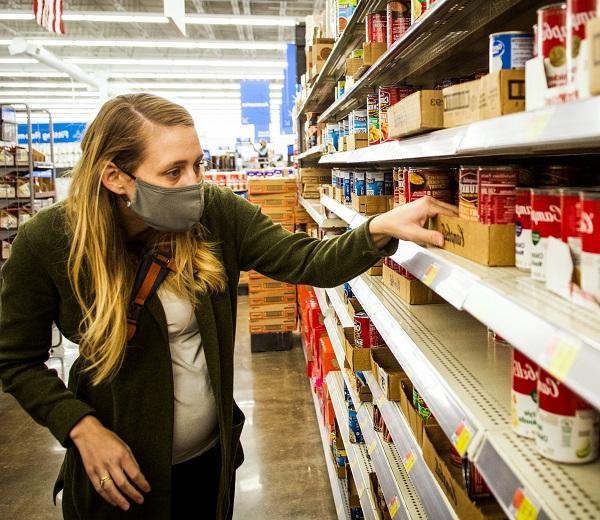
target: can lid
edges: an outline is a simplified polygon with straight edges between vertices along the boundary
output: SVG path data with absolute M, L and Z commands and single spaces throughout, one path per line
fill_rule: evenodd
M 501 165 L 499 166 L 481 166 L 480 165 L 479 170 L 493 171 L 514 171 L 518 168 L 517 167 L 513 165 L 505 166 L 507 165 Z
M 514 189 L 517 191 L 526 191 L 531 192 L 533 188 L 529 187 L 522 186 L 518 186 Z
M 547 195 L 560 195 L 561 191 L 560 188 L 531 188 L 532 194 Z
M 564 10 L 568 9 L 566 3 L 553 3 L 555 4 L 550 4 L 542 7 L 537 10 L 538 13 L 546 11 L 559 10 Z
M 600 200 L 600 189 L 592 191 L 587 191 L 589 190 L 585 189 L 580 192 L 581 193 L 581 197 L 585 200 Z
M 495 36 L 510 35 L 524 35 L 528 36 L 533 37 L 533 33 L 526 31 L 506 31 L 502 32 L 499 32 L 490 34 L 489 38 L 497 37 Z

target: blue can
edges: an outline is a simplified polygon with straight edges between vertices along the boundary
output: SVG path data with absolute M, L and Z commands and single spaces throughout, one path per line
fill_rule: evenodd
M 489 56 L 489 69 L 490 73 L 496 72 L 502 70 L 508 70 L 515 69 L 524 70 L 526 62 L 533 58 L 534 39 L 532 33 L 517 31 L 511 31 L 507 32 L 495 33 L 490 35 Z
M 384 195 L 389 196 L 393 196 L 394 192 L 393 176 L 393 172 L 389 171 L 384 173 Z
M 353 193 L 358 196 L 366 196 L 366 171 L 356 171 L 354 174 L 354 188 Z
M 343 187 L 344 199 L 347 204 L 350 204 L 352 200 L 351 199 L 352 190 L 351 192 L 350 172 L 348 171 L 344 171 L 343 174 Z
M 366 194 L 369 196 L 380 196 L 384 194 L 384 173 L 377 171 L 370 171 L 365 175 L 367 176 L 366 183 L 367 183 L 366 190 Z
M 347 298 L 353 298 L 354 296 L 352 289 L 349 283 L 347 281 L 343 286 L 344 292 Z

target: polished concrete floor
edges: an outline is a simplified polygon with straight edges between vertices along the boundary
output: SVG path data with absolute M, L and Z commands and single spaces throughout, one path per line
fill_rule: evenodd
M 247 459 L 238 472 L 234 520 L 274 520 L 328 520 L 336 517 L 316 419 L 305 371 L 303 354 L 297 345 L 292 351 L 251 354 L 247 326 L 247 297 L 240 297 L 237 344 L 235 397 L 248 418 L 242 439 Z M 62 518 L 60 509 L 52 504 L 51 491 L 64 451 L 47 431 L 32 421 L 11 396 L 0 393 L 0 520 L 53 520 Z M 77 354 L 72 349 L 66 349 L 66 369 Z M 57 360 L 49 360 L 53 367 L 62 368 Z

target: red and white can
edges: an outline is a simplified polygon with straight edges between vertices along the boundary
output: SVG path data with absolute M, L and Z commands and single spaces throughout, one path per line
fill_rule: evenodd
M 367 314 L 363 312 L 357 312 L 354 317 L 354 335 L 356 347 L 361 348 L 371 348 L 381 346 L 385 344 L 378 331 Z
M 516 192 L 515 215 L 516 215 L 515 236 L 515 264 L 517 268 L 528 271 L 531 269 L 531 253 L 532 249 L 531 228 L 531 189 L 517 187 Z
M 518 177 L 518 169 L 511 166 L 495 166 L 493 167 L 480 167 L 478 173 L 478 187 L 479 199 L 478 204 L 479 222 L 486 224 L 512 224 L 515 220 L 515 211 L 516 189 Z
M 536 417 L 538 404 L 537 401 L 537 389 L 538 365 L 518 350 L 513 348 L 512 353 L 512 380 L 511 403 L 511 421 L 513 430 L 520 435 L 532 439 L 536 437 L 537 428 Z
M 600 221 L 600 192 L 583 192 L 581 196 L 581 208 L 580 231 L 582 251 L 581 256 L 581 286 L 582 290 L 595 298 L 596 302 L 600 304 L 600 231 L 596 232 L 595 227 L 595 223 Z
M 547 239 L 550 237 L 561 238 L 561 223 L 560 191 L 557 189 L 532 189 L 532 207 L 531 216 L 532 238 L 531 269 L 531 277 L 535 280 L 542 281 L 546 281 L 545 264 L 545 256 L 547 248 Z
M 394 0 L 387 3 L 387 43 L 388 49 L 396 41 L 407 31 L 411 24 L 411 0 Z
M 546 6 L 538 10 L 538 50 L 544 62 L 548 87 L 555 87 L 567 84 L 567 56 L 566 52 L 567 36 L 567 29 L 566 25 L 567 19 L 566 12 L 567 14 L 566 4 L 562 3 L 559 3 Z
M 379 111 L 379 118 L 381 134 L 381 140 L 385 141 L 389 140 L 389 132 L 388 109 L 399 101 L 399 93 L 397 87 L 389 86 L 383 86 L 378 89 Z
M 566 51 L 569 83 L 575 83 L 579 66 L 581 42 L 586 39 L 586 26 L 587 22 L 596 17 L 596 12 L 598 5 L 597 0 L 567 0 L 567 42 Z M 583 57 L 580 59 L 587 59 L 587 56 Z
M 387 43 L 387 11 L 368 13 L 365 18 L 366 28 L 366 42 L 373 43 Z
M 538 33 L 538 28 L 537 24 L 532 25 L 533 41 L 533 57 L 535 58 L 539 55 L 538 44 L 539 46 Z
M 561 240 L 568 245 L 570 250 L 574 268 L 574 276 L 575 282 L 579 285 L 580 278 L 581 256 L 582 251 L 580 229 L 581 207 L 581 188 L 561 188 Z
M 538 375 L 538 401 L 536 449 L 542 456 L 561 463 L 586 463 L 595 460 L 599 454 L 600 415 L 592 406 L 547 372 L 540 368 Z
M 459 216 L 465 220 L 479 221 L 478 204 L 478 177 L 479 167 L 475 166 L 461 166 L 459 170 Z

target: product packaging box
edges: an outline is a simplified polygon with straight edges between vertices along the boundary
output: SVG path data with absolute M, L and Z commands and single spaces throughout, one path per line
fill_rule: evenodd
M 249 196 L 249 201 L 259 205 L 264 208 L 267 207 L 292 207 L 296 206 L 297 200 L 297 196 L 295 192 L 289 192 L 287 193 L 265 194 L 254 194 Z
M 353 151 L 362 148 L 368 147 L 368 140 L 366 132 L 365 134 L 352 134 L 346 137 L 346 145 L 347 151 Z
M 383 269 L 383 283 L 405 302 L 412 305 L 442 304 L 446 302 L 442 298 L 420 281 L 415 279 L 410 280 L 400 274 L 384 264 Z
M 348 497 L 348 501 L 350 508 L 357 508 L 361 507 L 360 499 L 358 490 L 349 464 L 348 463 L 346 470 L 347 476 L 348 474 L 347 481 Z
M 502 70 L 497 72 L 487 75 L 480 79 L 481 92 L 480 97 L 480 118 L 483 120 L 493 118 L 512 113 L 520 112 L 525 110 L 525 70 Z
M 298 182 L 302 184 L 306 184 L 317 185 L 331 183 L 332 177 L 330 168 L 323 168 L 303 167 L 299 169 Z
M 426 421 L 416 409 L 413 403 L 413 384 L 408 378 L 401 381 L 401 389 L 402 391 L 399 405 L 419 445 L 423 446 L 424 430 L 425 424 L 437 424 L 434 417 L 430 416 Z
M 268 334 L 286 332 L 293 332 L 296 328 L 296 319 L 288 321 L 275 320 L 269 321 L 263 320 L 255 322 L 251 321 L 249 327 L 249 331 L 251 335 L 258 334 Z
M 443 233 L 445 240 L 443 248 L 458 255 L 481 264 L 489 266 L 515 266 L 515 224 L 500 224 L 488 225 L 455 217 L 439 216 L 432 220 L 433 228 Z
M 437 129 L 444 128 L 444 104 L 443 95 L 441 90 L 423 90 L 414 93 L 391 106 L 388 111 L 389 129 L 389 133 L 390 137 L 400 137 L 412 135 Z
M 253 322 L 261 320 L 266 320 L 275 319 L 286 320 L 295 319 L 296 315 L 297 307 L 295 303 L 287 304 L 267 304 L 251 305 L 249 309 L 249 316 L 251 321 Z
M 354 332 L 354 328 L 348 327 L 343 329 L 344 337 L 344 342 L 346 361 L 351 371 L 354 372 L 366 370 L 370 370 L 371 366 L 371 358 L 370 349 L 361 348 L 355 347 Z
M 373 65 L 387 50 L 387 43 L 373 42 L 364 42 L 363 45 L 363 66 L 369 67 Z
M 366 274 L 372 276 L 382 276 L 383 272 L 383 260 L 379 260 L 378 262 L 366 271 Z
M 391 197 L 384 195 L 380 195 L 374 196 L 370 195 L 364 196 L 359 196 L 352 194 L 352 208 L 357 212 L 366 216 L 371 216 L 386 212 L 388 209 L 388 201 Z
M 355 314 L 358 312 L 363 312 L 364 310 L 358 299 L 354 298 L 349 298 L 346 302 L 350 318 L 354 319 Z
M 354 76 L 360 69 L 363 65 L 363 58 L 350 58 L 346 59 L 345 66 L 345 76 Z
M 376 349 L 369 349 L 371 354 L 371 370 L 386 398 L 392 401 L 400 401 L 402 392 L 401 385 L 402 380 L 407 379 L 407 375 L 403 371 L 395 357 L 389 348 L 385 347 L 381 347 Z
M 261 179 L 252 178 L 248 180 L 248 195 L 263 194 L 295 193 L 297 191 L 296 178 L 259 178 Z
M 322 65 L 326 62 L 330 55 L 333 47 L 333 42 L 331 43 L 318 43 L 312 45 L 312 65 L 313 67 L 321 65 L 321 68 L 317 69 L 319 73 L 322 68 Z
M 258 280 L 250 278 L 249 283 L 249 290 L 250 294 L 267 293 L 267 292 L 271 293 L 276 290 L 283 291 L 290 293 L 295 292 L 295 286 L 290 284 L 285 283 L 270 279 Z
M 443 89 L 444 107 L 444 127 L 448 128 L 460 126 L 479 121 L 481 117 L 480 105 L 481 87 L 481 80 L 476 80 L 451 86 Z

